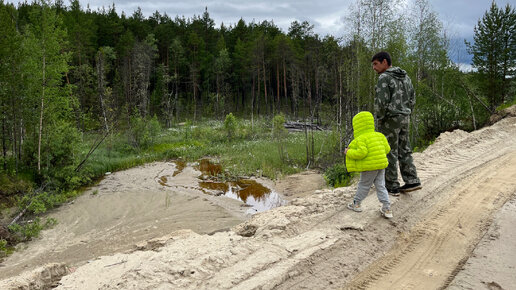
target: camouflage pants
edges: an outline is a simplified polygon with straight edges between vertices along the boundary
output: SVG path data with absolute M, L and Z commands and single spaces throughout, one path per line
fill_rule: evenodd
M 400 187 L 398 176 L 397 163 L 399 162 L 400 171 L 403 181 L 407 184 L 419 183 L 420 181 L 417 175 L 416 167 L 413 163 L 412 152 L 409 139 L 409 128 L 410 116 L 400 116 L 390 117 L 378 121 L 378 131 L 385 135 L 392 150 L 387 155 L 389 163 L 385 175 L 385 184 L 388 189 L 396 189 Z

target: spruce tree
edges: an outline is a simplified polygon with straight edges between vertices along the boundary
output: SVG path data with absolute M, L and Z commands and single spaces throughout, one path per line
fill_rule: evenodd
M 516 31 L 516 13 L 514 8 L 508 5 L 503 9 L 498 7 L 494 1 L 490 8 L 478 22 L 474 29 L 475 34 L 473 44 L 466 42 L 469 51 L 473 56 L 473 66 L 478 69 L 479 75 L 479 83 L 481 89 L 488 100 L 491 110 L 494 110 L 498 105 L 503 104 L 508 93 L 511 80 L 511 76 L 515 75 L 516 59 Z

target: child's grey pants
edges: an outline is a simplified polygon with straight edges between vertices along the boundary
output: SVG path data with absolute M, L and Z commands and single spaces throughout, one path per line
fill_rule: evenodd
M 360 179 L 354 199 L 355 204 L 360 204 L 367 196 L 371 187 L 374 183 L 379 201 L 383 204 L 383 210 L 390 209 L 390 204 L 388 192 L 385 186 L 385 169 L 380 169 L 382 170 L 366 171 L 361 172 Z

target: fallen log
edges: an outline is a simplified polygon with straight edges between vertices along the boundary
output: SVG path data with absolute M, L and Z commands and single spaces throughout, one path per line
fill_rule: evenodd
M 311 123 L 297 122 L 292 121 L 288 121 L 284 123 L 284 127 L 290 132 L 300 132 L 305 130 L 305 128 L 318 131 L 323 131 L 323 127 L 322 129 L 319 125 Z

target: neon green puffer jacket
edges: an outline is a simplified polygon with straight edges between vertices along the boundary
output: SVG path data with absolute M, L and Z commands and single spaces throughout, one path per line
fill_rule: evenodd
M 352 123 L 354 130 L 354 140 L 349 144 L 346 156 L 346 165 L 348 172 L 357 172 L 377 170 L 386 168 L 388 165 L 388 161 L 386 155 L 391 149 L 385 136 L 381 133 L 374 131 L 374 117 L 370 112 L 362 111 L 353 117 Z

